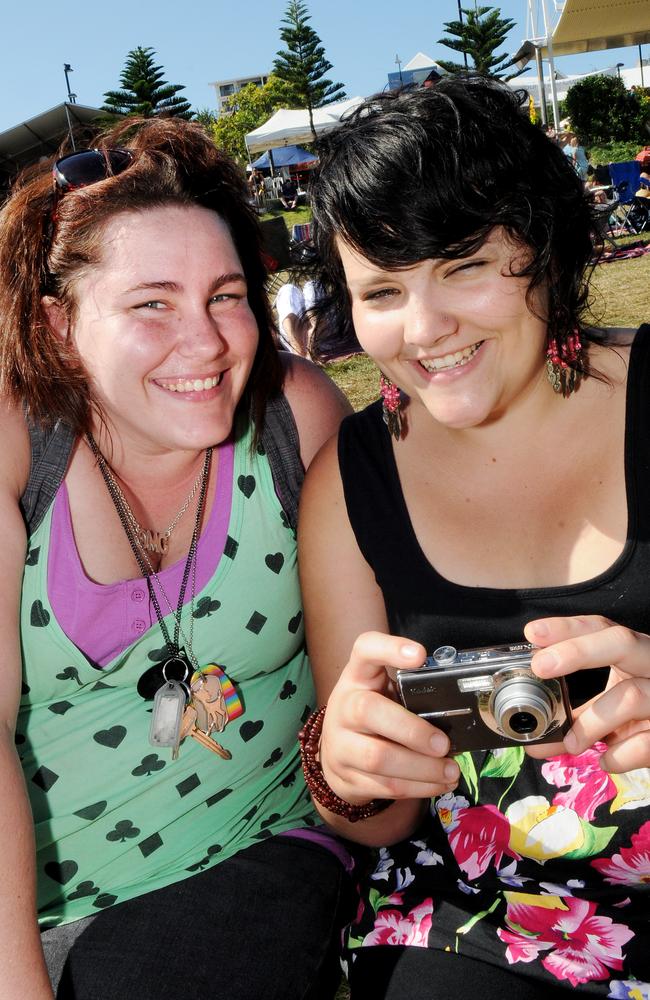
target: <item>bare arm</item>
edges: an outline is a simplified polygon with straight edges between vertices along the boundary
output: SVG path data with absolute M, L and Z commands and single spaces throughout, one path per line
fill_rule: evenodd
M 355 805 L 376 798 L 396 798 L 396 803 L 375 817 L 353 824 L 316 805 L 327 824 L 349 839 L 370 845 L 389 844 L 407 836 L 416 828 L 431 795 L 441 793 L 456 783 L 443 776 L 444 765 L 457 766 L 441 757 L 448 749 L 448 740 L 425 721 L 407 711 L 394 700 L 391 681 L 384 667 L 414 667 L 423 661 L 426 651 L 419 645 L 389 634 L 383 597 L 372 572 L 359 550 L 347 514 L 338 467 L 336 440 L 331 440 L 319 454 L 308 474 L 301 501 L 299 525 L 299 559 L 309 653 L 316 684 L 318 703 L 327 705 L 320 750 L 321 765 L 330 787 L 341 797 Z M 438 736 L 438 745 L 431 744 L 433 734 Z
M 21 689 L 21 666 L 18 622 L 21 584 L 26 545 L 26 534 L 18 502 L 25 486 L 29 468 L 29 442 L 22 414 L 4 411 L 0 413 L 0 432 L 3 442 L 3 457 L 0 461 L 0 522 L 3 526 L 2 561 L 0 565 L 0 633 L 3 637 L 3 661 L 0 673 L 0 797 L 2 804 L 0 815 L 0 842 L 2 846 L 0 909 L 0 1000 L 52 1000 L 52 992 L 44 962 L 36 918 L 35 862 L 32 818 L 21 769 L 14 745 L 14 733 Z
M 311 361 L 281 352 L 285 374 L 284 391 L 293 412 L 299 432 L 301 457 L 306 470 L 323 444 L 336 432 L 342 419 L 353 410 L 344 395 L 327 375 Z

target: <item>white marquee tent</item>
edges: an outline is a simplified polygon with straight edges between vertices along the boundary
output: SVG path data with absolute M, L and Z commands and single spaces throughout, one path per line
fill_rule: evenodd
M 313 141 L 307 110 L 279 109 L 261 126 L 246 135 L 245 140 L 250 155 L 254 153 L 292 144 L 308 143 Z M 350 112 L 362 102 L 363 98 L 355 97 L 314 109 L 313 113 L 314 127 L 317 135 L 324 131 L 337 125 L 345 114 Z

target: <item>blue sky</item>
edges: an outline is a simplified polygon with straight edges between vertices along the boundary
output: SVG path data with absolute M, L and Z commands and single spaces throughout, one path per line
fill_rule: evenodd
M 15 0 L 2 6 L 3 45 L 0 69 L 0 132 L 62 101 L 66 94 L 63 62 L 73 65 L 70 83 L 79 103 L 100 107 L 105 90 L 117 88 L 127 52 L 138 45 L 152 46 L 169 82 L 185 84 L 184 94 L 195 108 L 215 107 L 214 89 L 208 85 L 214 80 L 268 71 L 280 44 L 278 31 L 287 0 L 185 0 L 181 3 L 166 0 L 112 0 L 67 8 L 48 0 Z M 436 42 L 444 32 L 443 23 L 457 17 L 457 0 L 411 0 L 402 4 L 389 0 L 308 0 L 313 26 L 321 38 L 333 67 L 329 78 L 344 83 L 348 96 L 365 96 L 383 88 L 388 72 L 394 71 L 396 53 L 405 64 L 419 50 L 439 59 L 454 55 Z M 638 48 L 629 48 L 558 59 L 556 68 L 566 73 L 579 73 L 621 62 L 630 67 L 638 63 Z M 515 51 L 526 34 L 527 0 L 502 0 L 501 12 L 517 22 L 507 42 L 510 53 Z M 645 46 L 643 55 L 650 58 L 650 46 Z M 463 6 L 472 6 L 472 0 L 463 0 Z M 550 11 L 554 0 L 546 0 Z

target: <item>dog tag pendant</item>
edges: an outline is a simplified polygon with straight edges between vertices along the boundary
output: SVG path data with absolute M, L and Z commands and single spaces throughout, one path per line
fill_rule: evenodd
M 176 758 L 180 739 L 181 725 L 187 701 L 187 691 L 183 684 L 175 680 L 168 680 L 157 691 L 154 698 L 149 740 L 154 747 L 173 747 L 173 759 Z

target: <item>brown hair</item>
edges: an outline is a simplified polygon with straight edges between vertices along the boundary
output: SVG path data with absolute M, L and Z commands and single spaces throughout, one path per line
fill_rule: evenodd
M 216 212 L 228 226 L 247 281 L 249 302 L 259 328 L 259 342 L 251 373 L 239 408 L 248 407 L 259 432 L 268 398 L 280 390 L 282 374 L 273 338 L 269 305 L 264 286 L 267 276 L 262 256 L 259 223 L 250 205 L 243 172 L 216 147 L 201 126 L 176 119 L 127 119 L 97 137 L 95 148 L 123 147 L 134 151 L 134 161 L 124 172 L 65 195 L 56 205 L 56 225 L 51 224 L 54 201 L 51 162 L 38 164 L 20 176 L 0 216 L 0 390 L 14 402 L 25 407 L 31 418 L 48 425 L 61 418 L 79 435 L 90 429 L 92 411 L 100 412 L 89 379 L 70 338 L 65 344 L 51 331 L 42 308 L 43 294 L 58 298 L 72 322 L 75 310 L 73 282 L 85 268 L 95 265 L 101 260 L 103 227 L 115 214 L 169 205 L 200 205 Z

